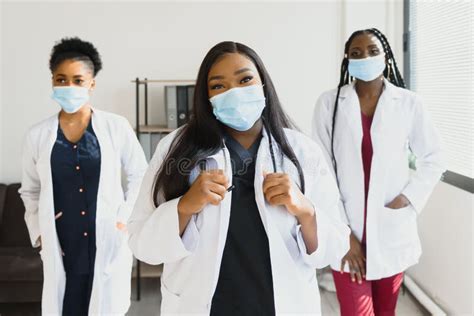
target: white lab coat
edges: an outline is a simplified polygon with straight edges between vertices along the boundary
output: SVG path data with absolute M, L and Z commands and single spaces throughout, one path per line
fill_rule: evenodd
M 385 80 L 383 92 L 380 97 L 373 119 L 370 133 L 373 147 L 373 154 L 367 205 L 366 241 L 367 247 L 366 276 L 368 280 L 374 280 L 394 275 L 417 263 L 422 251 L 417 230 L 417 216 L 422 210 L 435 185 L 439 181 L 444 169 L 441 164 L 440 138 L 427 112 L 416 94 L 408 90 L 397 87 Z M 356 237 L 361 241 L 364 224 L 364 175 L 361 152 L 362 136 L 361 110 L 358 97 L 353 83 L 341 88 L 334 134 L 334 148 L 341 199 L 340 208 L 341 217 L 351 228 Z M 332 90 L 322 94 L 317 102 L 313 119 L 313 137 L 322 147 L 328 162 L 332 162 L 331 145 L 331 136 L 332 118 L 337 90 Z M 405 208 L 394 210 L 384 207 L 401 193 L 412 203 Z M 416 172 L 409 169 L 408 158 L 409 149 L 417 156 Z M 340 263 L 331 267 L 339 272 Z M 346 264 L 345 271 L 349 271 Z
M 116 228 L 116 221 L 126 223 L 133 207 L 147 164 L 144 154 L 132 128 L 126 119 L 117 115 L 93 109 L 92 125 L 100 146 L 101 154 L 101 162 L 96 214 L 96 237 L 97 245 L 93 285 L 89 311 L 89 315 L 122 315 L 128 310 L 130 303 L 132 255 L 127 245 L 126 233 Z M 43 261 L 44 280 L 42 298 L 42 315 L 61 315 L 62 311 L 66 277 L 63 265 L 62 253 L 56 231 L 54 209 L 52 177 L 50 161 L 52 149 L 56 140 L 59 121 L 57 114 L 30 128 L 24 143 L 22 185 L 19 191 L 25 205 L 25 219 L 33 247 L 40 246 L 38 239 L 41 235 L 41 257 Z M 126 193 L 122 187 L 121 178 L 123 168 L 127 181 Z
M 198 214 L 193 216 L 182 237 L 179 236 L 179 227 L 177 205 L 180 197 L 169 201 L 160 201 L 159 206 L 155 208 L 152 197 L 152 189 L 156 174 L 159 169 L 176 133 L 171 133 L 159 143 L 146 174 L 133 212 L 128 224 L 129 230 L 129 245 L 137 258 L 151 264 L 165 263 L 161 283 L 162 300 L 161 311 L 162 315 L 179 314 L 190 314 L 209 315 L 212 299 L 217 283 L 223 251 L 226 239 L 231 207 L 231 192 L 227 193 L 223 201 L 218 206 L 208 205 Z M 320 314 L 320 300 L 316 277 L 315 268 L 321 268 L 332 262 L 339 261 L 348 250 L 349 244 L 349 230 L 335 213 L 339 199 L 337 187 L 318 145 L 309 138 L 295 131 L 285 130 L 291 145 L 303 168 L 306 182 L 306 196 L 312 201 L 316 211 L 318 250 L 308 255 L 296 218 L 288 213 L 285 207 L 271 207 L 265 200 L 262 189 L 264 171 L 273 171 L 269 148 L 268 136 L 264 130 L 258 153 L 255 171 L 255 193 L 257 206 L 268 237 L 272 270 L 275 306 L 277 314 Z M 231 184 L 232 178 L 228 148 L 222 150 L 207 159 L 207 169 L 223 168 Z M 288 173 L 296 183 L 299 183 L 298 174 L 293 164 L 286 158 L 282 161 L 280 152 L 274 146 L 278 171 Z

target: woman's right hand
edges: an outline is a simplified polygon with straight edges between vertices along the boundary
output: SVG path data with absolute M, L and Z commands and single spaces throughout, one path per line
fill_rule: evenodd
M 352 282 L 356 282 L 356 278 L 359 284 L 361 284 L 363 280 L 366 276 L 366 259 L 360 242 L 352 232 L 350 238 L 350 249 L 346 255 L 343 258 L 341 262 L 341 267 L 340 271 L 343 273 L 346 262 L 349 266 Z
M 228 186 L 228 180 L 222 169 L 215 169 L 213 170 L 205 171 L 201 172 L 189 189 L 180 200 L 178 204 L 178 213 L 185 216 L 191 216 L 194 214 L 198 213 L 208 204 L 217 205 L 224 199 Z
M 208 204 L 217 205 L 224 199 L 228 186 L 228 180 L 223 170 L 219 169 L 215 169 L 201 172 L 189 189 L 178 202 L 179 232 L 181 237 L 193 214 L 199 213 Z

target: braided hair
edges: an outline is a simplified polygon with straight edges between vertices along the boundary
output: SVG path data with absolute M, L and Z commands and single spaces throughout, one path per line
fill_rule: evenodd
M 351 34 L 351 35 L 345 44 L 344 53 L 344 57 L 341 64 L 340 76 L 332 119 L 331 144 L 331 150 L 335 173 L 336 181 L 338 181 L 337 172 L 337 165 L 334 150 L 334 136 L 336 119 L 336 115 L 338 107 L 338 102 L 340 91 L 343 86 L 352 82 L 354 78 L 349 74 L 348 69 L 349 60 L 348 55 L 350 46 L 354 38 L 360 35 L 367 34 L 373 34 L 381 43 L 385 54 L 387 65 L 383 72 L 383 76 L 391 83 L 398 87 L 406 88 L 405 83 L 399 70 L 391 47 L 386 37 L 382 32 L 375 28 L 370 28 L 372 29 L 358 30 Z

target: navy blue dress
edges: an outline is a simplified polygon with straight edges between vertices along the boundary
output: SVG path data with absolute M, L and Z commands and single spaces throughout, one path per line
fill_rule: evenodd
M 256 204 L 254 187 L 255 165 L 256 158 L 261 138 L 256 141 L 248 150 L 229 135 L 225 135 L 225 141 L 232 161 L 233 177 L 232 183 L 235 187 L 232 192 L 231 211 L 227 237 L 224 249 L 217 286 L 213 298 L 211 308 L 211 316 L 271 315 L 275 315 L 272 274 L 268 239 Z
M 66 287 L 63 305 L 63 315 L 87 315 L 92 288 L 96 250 L 96 210 L 101 160 L 100 147 L 92 126 L 92 118 L 85 132 L 77 143 L 72 143 L 68 141 L 60 127 L 58 127 L 57 138 L 52 150 L 51 163 L 57 235 L 63 252 L 63 261 L 66 274 Z

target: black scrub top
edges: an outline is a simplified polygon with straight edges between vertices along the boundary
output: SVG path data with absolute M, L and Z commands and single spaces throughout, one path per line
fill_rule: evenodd
M 57 138 L 52 150 L 51 161 L 56 227 L 58 237 L 63 253 L 63 261 L 66 274 L 93 274 L 96 250 L 96 214 L 97 196 L 100 174 L 101 156 L 99 144 L 93 129 L 91 120 L 85 132 L 77 143 L 72 143 L 67 140 L 62 130 L 58 126 Z
M 275 315 L 272 275 L 268 239 L 256 204 L 254 187 L 255 163 L 258 149 L 260 144 L 261 135 L 248 150 L 226 133 L 225 140 L 232 161 L 233 177 L 232 184 L 236 187 L 232 190 L 231 211 L 228 232 L 223 254 L 217 287 L 214 294 L 211 307 L 211 315 Z

